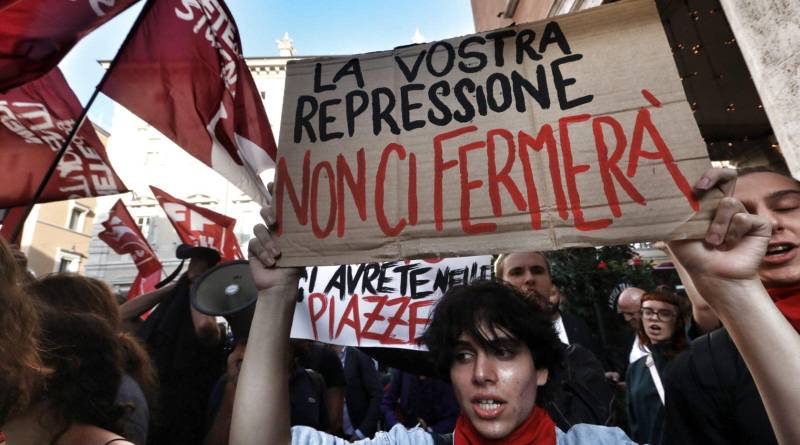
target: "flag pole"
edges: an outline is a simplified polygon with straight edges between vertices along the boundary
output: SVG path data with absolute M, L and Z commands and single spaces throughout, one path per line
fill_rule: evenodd
M 145 4 L 136 20 L 130 29 L 111 63 L 100 81 L 95 88 L 93 93 L 86 105 L 83 109 L 80 116 L 72 127 L 70 131 L 50 165 L 31 200 L 27 205 L 21 219 L 17 225 L 9 240 L 9 244 L 18 244 L 18 240 L 27 219 L 34 206 L 40 199 L 48 183 L 58 166 L 65 153 L 73 141 L 79 129 L 87 118 L 89 109 L 90 109 L 122 52 L 127 46 L 133 35 L 138 28 L 146 14 L 152 6 L 155 0 L 148 0 Z

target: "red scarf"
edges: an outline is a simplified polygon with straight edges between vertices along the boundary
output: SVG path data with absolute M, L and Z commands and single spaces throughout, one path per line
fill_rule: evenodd
M 778 308 L 781 312 L 798 332 L 800 333 L 800 286 L 787 288 L 777 288 L 767 289 L 768 293 L 775 303 Z
M 489 440 L 482 437 L 463 413 L 459 415 L 454 432 L 454 445 L 556 445 L 555 424 L 541 407 L 535 406 L 532 412 L 524 423 L 519 426 L 506 438 L 495 440 Z

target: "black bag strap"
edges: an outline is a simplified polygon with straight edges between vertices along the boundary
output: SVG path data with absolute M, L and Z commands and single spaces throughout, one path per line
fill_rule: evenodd
M 738 351 L 729 336 L 725 329 L 717 329 L 697 339 L 692 345 L 692 359 L 694 363 L 694 374 L 703 389 L 712 395 L 711 399 L 716 406 L 715 410 L 721 422 L 728 428 L 735 428 L 736 419 L 732 410 L 736 405 L 736 392 L 738 377 L 741 371 L 738 361 Z
M 739 369 L 736 358 L 738 352 L 724 329 L 717 329 L 697 339 L 692 345 L 692 358 L 695 363 L 698 378 L 703 386 L 722 387 L 735 387 L 737 373 Z

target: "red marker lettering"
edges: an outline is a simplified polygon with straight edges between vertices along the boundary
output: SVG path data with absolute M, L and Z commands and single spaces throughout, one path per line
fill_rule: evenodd
M 631 199 L 642 205 L 646 205 L 645 199 L 624 175 L 618 164 L 624 152 L 627 142 L 623 129 L 617 120 L 610 116 L 601 116 L 594 119 L 592 123 L 598 157 L 598 165 L 605 194 L 612 213 L 616 218 L 622 216 L 616 189 L 613 181 L 614 177 Z M 610 159 L 602 127 L 603 123 L 608 126 L 614 131 L 616 144 L 614 152 Z
M 604 228 L 611 224 L 611 219 L 602 219 L 591 221 L 585 221 L 576 182 L 576 176 L 589 170 L 589 165 L 585 164 L 573 165 L 573 159 L 571 149 L 571 145 L 569 137 L 568 126 L 573 123 L 577 123 L 585 121 L 592 117 L 588 114 L 581 114 L 583 115 L 570 116 L 559 119 L 559 126 L 560 140 L 564 166 L 564 170 L 574 223 L 577 230 L 586 231 L 596 230 Z

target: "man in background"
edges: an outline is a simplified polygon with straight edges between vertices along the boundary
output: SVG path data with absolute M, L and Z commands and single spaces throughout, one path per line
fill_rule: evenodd
M 495 277 L 511 285 L 527 297 L 538 304 L 551 319 L 564 349 L 563 359 L 560 372 L 552 377 L 558 384 L 558 389 L 553 398 L 545 407 L 560 429 L 567 430 L 574 424 L 583 423 L 605 425 L 610 421 L 612 404 L 614 399 L 613 387 L 606 378 L 602 364 L 590 348 L 598 348 L 590 329 L 583 320 L 573 316 L 564 317 L 559 310 L 561 295 L 552 282 L 549 262 L 541 253 L 535 252 L 500 254 L 495 263 Z
M 641 297 L 646 292 L 642 289 L 634 287 L 628 287 L 620 293 L 617 303 L 617 312 L 623 316 L 626 323 L 630 326 L 632 335 L 632 344 L 628 359 L 628 363 L 634 362 L 646 354 L 646 348 L 641 345 L 637 334 L 641 320 Z
M 214 249 L 183 244 L 176 250 L 176 257 L 190 260 L 187 271 L 174 286 L 168 286 L 126 302 L 120 308 L 123 318 L 135 318 L 158 305 L 139 328 L 137 334 L 145 344 L 158 371 L 160 391 L 159 404 L 152 417 L 148 445 L 194 445 L 201 443 L 205 432 L 206 410 L 212 388 L 224 370 L 223 338 L 215 318 L 199 312 L 190 305 L 190 289 L 195 280 L 220 261 L 220 253 Z

